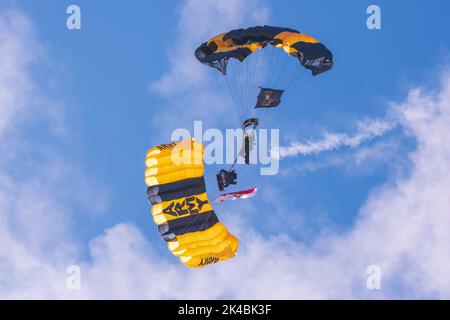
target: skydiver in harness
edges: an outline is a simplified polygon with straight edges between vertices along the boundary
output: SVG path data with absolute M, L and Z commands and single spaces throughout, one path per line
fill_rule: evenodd
M 258 118 L 247 118 L 241 126 L 244 133 L 243 147 L 236 158 L 233 164 L 228 171 L 223 169 L 218 172 L 216 176 L 219 190 L 222 191 L 231 184 L 237 184 L 237 174 L 233 169 L 239 156 L 243 157 L 246 164 L 250 164 L 250 152 L 254 144 L 255 136 L 255 131 L 259 123 Z M 260 87 L 260 92 L 258 95 L 255 108 L 270 108 L 277 107 L 281 102 L 281 97 L 284 91 L 275 89 Z
M 237 162 L 239 155 L 244 157 L 245 164 L 250 164 L 250 151 L 254 142 L 254 134 L 250 133 L 250 130 L 255 130 L 258 125 L 258 118 L 250 118 L 243 121 L 242 127 L 244 134 L 243 146 L 241 150 L 235 159 L 234 162 L 228 171 L 223 169 L 219 171 L 216 175 L 219 190 L 222 191 L 231 184 L 236 185 L 237 183 L 237 174 L 233 168 Z
M 243 157 L 246 164 L 250 164 L 250 152 L 253 146 L 255 138 L 255 131 L 259 123 L 258 118 L 248 118 L 243 122 L 242 127 L 244 134 L 243 146 L 230 169 L 227 171 L 223 169 L 218 172 L 216 176 L 219 190 L 222 191 L 231 184 L 236 185 L 237 183 L 237 174 L 233 169 L 239 156 Z M 255 108 L 271 108 L 276 107 L 280 104 L 282 95 L 284 91 L 268 88 L 260 87 L 260 92 L 258 95 Z

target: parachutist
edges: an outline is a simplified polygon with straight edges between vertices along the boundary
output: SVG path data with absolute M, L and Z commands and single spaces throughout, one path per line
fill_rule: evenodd
M 240 155 L 244 157 L 245 161 L 245 164 L 250 164 L 250 150 L 253 148 L 255 130 L 259 124 L 259 122 L 258 118 L 249 118 L 244 121 L 242 125 L 242 129 L 244 130 L 244 134 L 243 149 L 241 150 Z
M 246 165 L 250 164 L 250 138 L 249 136 L 245 136 L 244 141 L 244 155 L 245 153 L 244 160 Z
M 222 191 L 231 184 L 236 185 L 237 183 L 237 173 L 233 170 L 227 171 L 223 169 L 216 174 L 216 176 L 219 190 Z

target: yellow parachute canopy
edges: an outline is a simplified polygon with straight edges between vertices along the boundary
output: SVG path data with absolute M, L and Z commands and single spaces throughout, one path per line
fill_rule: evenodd
M 238 245 L 238 241 L 219 221 L 207 197 L 204 176 L 203 154 L 204 146 L 193 139 L 188 139 L 177 143 L 164 144 L 154 147 L 147 152 L 146 161 L 145 181 L 148 187 L 147 193 L 149 201 L 152 205 L 151 213 L 154 221 L 162 238 L 167 241 L 169 250 L 183 262 L 187 267 L 201 267 L 235 257 Z

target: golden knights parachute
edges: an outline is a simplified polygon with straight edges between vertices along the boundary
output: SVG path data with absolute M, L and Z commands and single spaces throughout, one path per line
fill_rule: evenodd
M 219 70 L 224 77 L 234 103 L 238 107 L 242 121 L 250 116 L 245 112 L 250 108 L 267 108 L 276 107 L 281 101 L 282 93 L 286 90 L 297 80 L 307 75 L 299 67 L 300 65 L 309 70 L 311 74 L 315 76 L 331 69 L 333 65 L 332 53 L 321 43 L 317 39 L 293 29 L 270 26 L 257 26 L 244 29 L 238 29 L 223 33 L 213 37 L 199 46 L 195 52 L 196 58 L 202 63 Z M 253 99 L 258 96 L 256 104 Z
M 147 151 L 146 162 L 145 181 L 148 187 L 147 191 L 148 199 L 152 206 L 151 212 L 154 221 L 162 238 L 167 242 L 169 250 L 183 262 L 187 267 L 201 267 L 234 257 L 238 246 L 238 241 L 219 221 L 207 197 L 204 176 L 203 154 L 204 146 L 193 139 L 189 139 L 179 142 L 159 145 Z

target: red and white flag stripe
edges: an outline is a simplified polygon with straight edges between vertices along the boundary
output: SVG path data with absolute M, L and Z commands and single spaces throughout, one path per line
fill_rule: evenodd
M 218 203 L 231 200 L 241 199 L 245 199 L 253 197 L 256 193 L 257 191 L 257 187 L 241 191 L 227 193 L 221 194 L 218 197 L 214 202 L 214 203 Z

